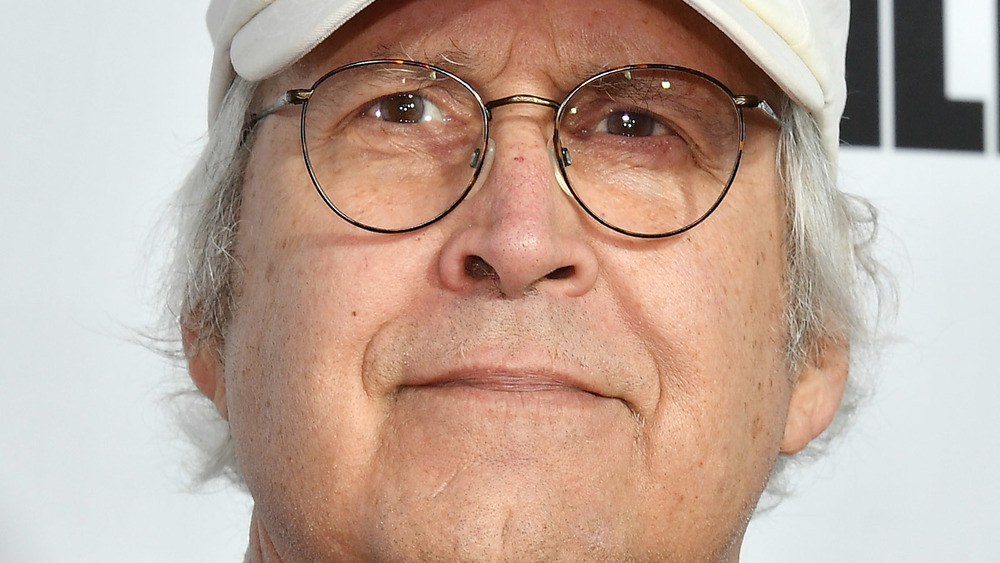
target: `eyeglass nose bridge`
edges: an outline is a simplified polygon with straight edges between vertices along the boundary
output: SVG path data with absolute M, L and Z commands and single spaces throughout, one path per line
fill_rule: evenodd
M 492 111 L 499 107 L 514 104 L 528 104 L 539 105 L 550 108 L 554 111 L 558 110 L 561 104 L 557 101 L 537 96 L 525 94 L 518 94 L 494 100 L 484 103 L 487 110 L 489 119 L 492 119 Z
M 516 94 L 483 103 L 488 121 L 492 121 L 494 109 L 508 105 L 517 104 L 529 104 L 547 107 L 557 114 L 562 104 L 554 100 L 529 94 Z M 559 151 L 560 155 L 556 155 L 555 137 L 548 141 L 548 150 L 556 178 L 561 190 L 572 199 L 576 199 L 562 171 L 562 167 L 571 165 L 571 159 L 568 149 L 562 147 Z M 476 167 L 481 158 L 484 165 L 473 186 L 469 193 L 477 192 L 481 184 L 481 180 L 488 176 L 493 153 L 495 149 L 494 141 L 489 138 L 486 154 L 481 154 L 478 148 L 474 153 L 469 166 Z M 558 129 L 554 123 L 554 128 Z
M 527 94 L 517 94 L 484 103 L 488 120 L 492 121 L 493 115 L 493 110 L 503 106 L 515 104 L 524 104 L 539 105 L 550 109 L 557 114 L 562 104 L 554 100 L 538 96 Z M 568 166 L 571 162 L 568 150 L 563 148 L 560 152 L 559 158 L 563 166 Z M 558 124 L 553 124 L 554 129 L 558 131 Z M 553 149 L 550 145 L 550 153 Z

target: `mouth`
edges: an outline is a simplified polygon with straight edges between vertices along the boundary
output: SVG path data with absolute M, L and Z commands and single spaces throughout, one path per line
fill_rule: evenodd
M 397 398 L 409 395 L 462 403 L 527 408 L 531 411 L 553 409 L 560 411 L 566 408 L 577 409 L 587 409 L 602 405 L 609 407 L 616 404 L 615 410 L 623 406 L 634 415 L 634 408 L 623 398 L 613 395 L 611 389 L 603 389 L 583 377 L 578 377 L 568 372 L 548 371 L 541 369 L 507 369 L 495 368 L 453 370 L 422 377 L 408 378 L 398 389 Z
M 487 391 L 516 393 L 557 392 L 578 392 L 603 397 L 603 395 L 585 387 L 567 375 L 535 372 L 515 372 L 495 370 L 477 370 L 448 373 L 424 382 L 408 384 L 403 387 L 446 388 L 465 387 Z

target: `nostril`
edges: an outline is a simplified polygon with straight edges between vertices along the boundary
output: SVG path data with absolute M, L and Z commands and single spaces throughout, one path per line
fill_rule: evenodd
M 570 278 L 575 274 L 575 266 L 565 266 L 556 269 L 549 273 L 546 277 L 546 279 L 556 280 Z
M 487 262 L 481 256 L 473 255 L 465 258 L 465 272 L 468 277 L 475 279 L 485 279 L 487 278 L 494 279 L 498 277 L 496 270 Z

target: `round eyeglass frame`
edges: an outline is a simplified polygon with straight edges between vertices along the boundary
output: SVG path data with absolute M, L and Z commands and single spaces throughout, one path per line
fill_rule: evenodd
M 554 110 L 552 145 L 562 185 L 585 212 L 599 223 L 616 232 L 636 238 L 651 239 L 665 238 L 685 232 L 700 224 L 720 206 L 735 180 L 743 154 L 746 127 L 743 109 L 758 109 L 780 126 L 780 120 L 765 99 L 754 95 L 735 94 L 721 81 L 701 71 L 677 65 L 656 63 L 627 65 L 604 70 L 584 80 L 570 91 L 561 102 L 529 94 L 519 94 L 484 102 L 480 94 L 467 81 L 447 70 L 431 64 L 402 59 L 369 59 L 340 66 L 319 77 L 309 88 L 288 90 L 269 107 L 250 115 L 243 129 L 242 138 L 245 143 L 259 121 L 288 105 L 301 105 L 300 138 L 303 158 L 312 183 L 327 206 L 348 223 L 367 231 L 385 234 L 407 233 L 424 228 L 438 221 L 450 213 L 462 203 L 477 184 L 486 159 L 493 110 L 506 105 L 522 103 L 544 106 Z M 568 103 L 579 91 L 608 76 L 616 74 L 650 69 L 687 73 L 705 80 L 725 93 L 737 115 L 738 131 L 738 143 L 731 173 L 713 204 L 695 220 L 684 226 L 662 233 L 647 233 L 632 231 L 610 223 L 594 211 L 579 195 L 570 182 L 565 168 L 571 164 L 568 151 L 559 141 L 559 125 L 569 107 Z M 469 182 L 452 204 L 434 217 L 409 227 L 389 229 L 365 224 L 349 216 L 330 200 L 316 175 L 309 156 L 307 136 L 307 117 L 311 96 L 323 82 L 336 75 L 348 70 L 371 65 L 395 65 L 422 69 L 443 75 L 456 82 L 471 94 L 480 107 L 483 120 L 482 145 L 473 152 L 476 164 Z

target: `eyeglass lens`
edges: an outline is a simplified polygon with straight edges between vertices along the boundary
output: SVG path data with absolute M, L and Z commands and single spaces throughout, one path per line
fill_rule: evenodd
M 487 113 L 478 95 L 458 77 L 426 65 L 379 62 L 348 66 L 319 80 L 304 110 L 303 129 L 304 154 L 315 184 L 328 204 L 344 218 L 364 228 L 379 231 L 403 231 L 429 223 L 447 213 L 463 199 L 477 178 L 487 145 Z M 710 213 L 724 195 L 738 164 L 742 122 L 730 94 L 721 85 L 699 74 L 674 68 L 642 67 L 599 74 L 575 89 L 557 111 L 555 146 L 567 185 L 583 207 L 597 219 L 622 232 L 648 237 L 669 234 L 693 225 Z

